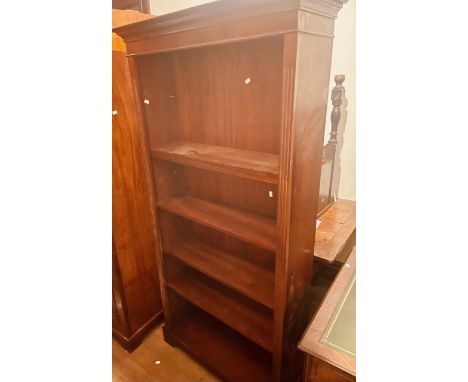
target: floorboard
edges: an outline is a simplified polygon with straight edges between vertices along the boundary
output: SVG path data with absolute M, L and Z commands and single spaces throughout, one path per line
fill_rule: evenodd
M 113 361 L 112 367 L 113 375 L 113 382 L 217 382 L 221 382 L 220 380 L 181 350 L 166 343 L 163 339 L 161 326 L 159 326 L 148 335 L 140 346 L 132 353 L 128 353 L 114 340 L 112 341 Z M 155 361 L 160 361 L 159 365 L 155 364 Z

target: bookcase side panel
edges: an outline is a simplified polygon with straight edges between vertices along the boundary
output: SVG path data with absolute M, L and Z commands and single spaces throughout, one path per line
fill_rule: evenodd
M 136 57 L 128 57 L 129 66 L 132 80 L 133 91 L 135 100 L 135 110 L 137 118 L 137 124 L 139 131 L 141 141 L 144 148 L 144 161 L 147 172 L 148 194 L 150 202 L 150 212 L 153 224 L 154 235 L 156 239 L 155 244 L 155 254 L 160 287 L 163 311 L 166 323 L 170 325 L 171 319 L 171 314 L 169 308 L 169 300 L 167 295 L 166 280 L 162 250 L 160 227 L 158 216 L 156 212 L 157 191 L 155 187 L 152 162 L 150 152 L 150 140 L 148 128 L 142 106 L 143 104 L 143 96 L 142 89 L 143 83 L 141 82 L 139 62 Z
M 282 361 L 284 315 L 287 305 L 287 273 L 290 221 L 291 205 L 292 163 L 292 136 L 295 90 L 296 63 L 297 55 L 297 32 L 283 36 L 282 97 L 281 138 L 279 165 L 278 204 L 277 216 L 278 242 L 276 257 L 275 286 L 275 296 L 273 366 L 273 374 L 275 382 L 280 381 Z
M 332 39 L 299 33 L 298 38 L 298 57 L 296 77 L 296 92 L 292 135 L 293 153 L 291 213 L 289 240 L 288 272 L 292 279 L 292 285 L 288 287 L 293 289 L 288 294 L 288 306 L 293 306 L 301 299 L 309 283 L 312 273 L 313 254 L 314 250 L 319 188 L 320 184 L 321 166 L 329 84 L 332 46 Z
M 281 364 L 281 381 L 295 380 L 297 371 L 301 369 L 303 361 L 302 356 L 297 350 L 297 343 L 307 324 L 310 319 L 311 285 L 317 210 L 320 179 L 323 138 L 324 134 L 332 48 L 332 38 L 299 32 L 285 35 L 284 88 L 282 143 L 282 151 L 280 155 L 280 175 L 278 212 L 279 244 L 276 281 L 277 311 L 275 326 L 277 351 L 281 356 L 281 360 L 275 357 L 275 362 Z

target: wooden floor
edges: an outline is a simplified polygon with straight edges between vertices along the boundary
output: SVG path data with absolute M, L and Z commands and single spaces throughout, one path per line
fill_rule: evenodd
M 196 362 L 180 349 L 171 346 L 164 342 L 163 337 L 162 330 L 160 325 L 148 335 L 142 344 L 132 353 L 128 353 L 114 340 L 112 340 L 112 360 L 113 382 L 216 382 L 220 382 L 220 380 Z M 157 365 L 156 361 L 161 361 Z

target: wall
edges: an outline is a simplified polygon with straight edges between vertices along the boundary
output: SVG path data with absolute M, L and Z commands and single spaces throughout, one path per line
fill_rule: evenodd
M 356 191 L 355 168 L 355 90 L 355 0 L 349 0 L 340 12 L 335 24 L 335 35 L 332 64 L 331 73 L 330 92 L 334 85 L 333 77 L 337 74 L 346 74 L 346 79 L 344 85 L 346 89 L 346 99 L 343 105 L 346 108 L 342 116 L 342 120 L 339 127 L 339 134 L 340 143 L 338 150 L 340 157 L 338 164 L 335 189 L 339 198 L 355 200 Z M 182 9 L 191 7 L 202 4 L 211 2 L 214 0 L 151 0 L 151 10 L 153 15 L 159 15 Z M 330 122 L 331 100 L 329 106 L 327 122 L 325 134 L 325 143 L 328 139 L 331 127 Z
M 150 0 L 151 13 L 154 15 L 159 15 L 168 13 L 182 9 L 191 7 L 202 4 L 207 3 L 214 1 L 215 0 Z
M 346 95 L 342 107 L 342 119 L 338 129 L 340 142 L 338 149 L 340 156 L 337 161 L 340 165 L 337 170 L 336 179 L 339 184 L 335 184 L 335 188 L 338 192 L 338 198 L 355 200 L 356 190 L 356 115 L 355 111 L 356 91 L 356 51 L 355 10 L 356 0 L 350 0 L 341 10 L 335 23 L 335 35 L 333 51 L 330 86 L 330 92 L 335 84 L 334 81 L 334 76 L 338 74 L 343 74 L 347 77 L 343 85 L 346 90 Z M 325 133 L 325 143 L 328 139 L 331 128 L 330 115 L 332 107 L 330 99 L 327 117 L 327 123 Z

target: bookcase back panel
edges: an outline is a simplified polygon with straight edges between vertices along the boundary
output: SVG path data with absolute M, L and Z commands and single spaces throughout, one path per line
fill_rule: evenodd
M 270 335 L 272 334 L 273 318 L 273 311 L 260 304 L 217 281 L 192 268 L 187 266 L 174 257 L 167 256 L 165 261 L 167 282 L 174 285 L 179 284 L 181 285 L 187 283 L 188 279 L 193 280 L 192 284 L 199 284 L 207 287 L 206 290 L 210 289 L 220 296 L 219 301 L 221 303 L 226 299 L 231 299 L 239 302 L 239 306 L 245 306 L 245 312 L 251 311 L 257 313 L 259 317 L 264 318 L 264 323 L 259 321 L 261 325 L 265 324 Z M 195 292 L 191 291 L 188 293 L 195 293 L 203 298 L 203 287 L 201 290 Z M 182 288 L 172 288 L 180 293 L 185 294 L 185 290 Z M 190 285 L 187 285 L 187 292 L 191 289 Z M 242 318 L 249 319 L 248 315 Z
M 168 198 L 182 196 L 187 193 L 187 189 L 185 179 L 185 167 L 181 165 L 162 161 L 153 161 L 153 176 L 157 192 L 157 200 L 164 200 Z
M 282 80 L 282 37 L 265 38 L 223 45 L 183 50 L 173 52 L 150 55 L 138 58 L 140 81 L 145 84 L 142 97 L 151 103 L 143 105 L 151 144 L 153 148 L 176 141 L 186 141 L 277 154 L 279 153 L 281 112 Z
M 249 381 L 262 382 L 272 382 L 272 358 L 270 353 L 247 339 L 236 331 L 189 302 L 178 294 L 169 289 L 168 294 L 171 302 L 170 307 L 173 316 L 172 331 L 170 335 L 176 337 L 173 339 L 183 339 L 184 348 L 225 380 L 236 382 L 245 382 Z
M 180 140 L 178 125 L 178 113 L 176 100 L 173 62 L 173 58 L 171 54 L 162 54 L 139 57 L 136 61 L 138 65 L 139 80 L 144 86 L 141 90 L 140 97 L 145 125 L 151 147 L 157 147 L 161 145 Z
M 192 268 L 188 267 L 174 257 L 166 257 L 167 284 L 169 288 L 177 293 L 185 299 L 189 301 L 248 338 L 266 350 L 271 351 L 273 335 L 273 314 L 271 310 L 261 305 L 249 298 L 229 288 Z
M 275 262 L 275 253 L 258 247 L 230 236 L 197 224 L 193 224 L 192 230 L 192 234 L 195 239 L 201 242 L 209 243 L 213 247 L 221 251 L 228 253 L 241 259 L 249 262 L 267 271 L 274 272 Z
M 176 244 L 197 242 L 198 243 L 204 243 L 214 249 L 220 251 L 229 256 L 249 263 L 269 272 L 274 272 L 275 262 L 275 253 L 259 247 L 207 227 L 170 213 L 163 211 L 159 211 L 159 216 L 161 227 L 161 231 L 163 251 L 167 251 Z
M 174 197 L 186 196 L 190 196 L 205 200 L 222 205 L 229 206 L 256 214 L 271 219 L 276 219 L 278 186 L 277 185 L 226 175 L 214 172 L 162 161 L 153 161 L 153 169 L 155 182 L 158 193 L 157 197 L 159 201 Z
M 270 184 L 216 173 L 199 169 L 187 167 L 185 170 L 185 178 L 187 191 L 190 195 L 222 204 L 236 207 L 260 215 L 273 219 L 276 219 L 277 203 L 277 185 Z
M 190 240 L 193 236 L 192 232 L 193 228 L 191 223 L 185 219 L 182 218 L 164 211 L 158 211 L 158 214 L 161 227 L 161 242 L 163 249 L 168 247 L 172 245 L 172 243 L 183 240 Z

